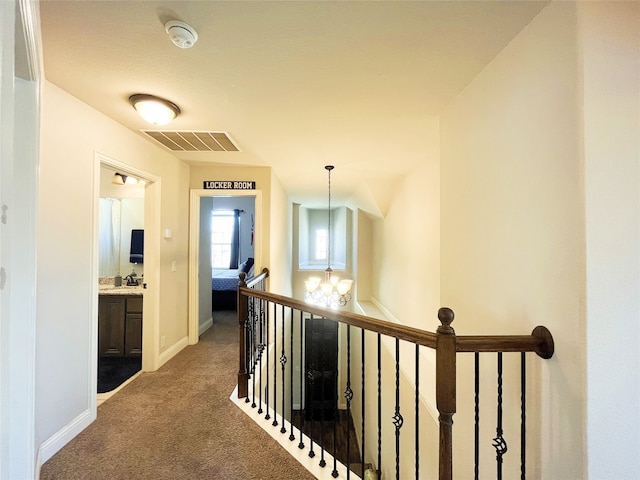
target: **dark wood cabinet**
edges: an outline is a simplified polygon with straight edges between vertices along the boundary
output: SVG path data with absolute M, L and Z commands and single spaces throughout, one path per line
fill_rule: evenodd
M 142 355 L 142 296 L 116 295 L 101 295 L 99 299 L 98 338 L 98 357 L 138 357 Z

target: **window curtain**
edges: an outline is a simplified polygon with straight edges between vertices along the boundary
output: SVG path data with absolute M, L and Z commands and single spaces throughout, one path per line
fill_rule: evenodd
M 240 253 L 240 209 L 234 209 L 234 220 L 232 238 L 231 247 L 230 264 L 229 269 L 236 269 L 238 268 Z

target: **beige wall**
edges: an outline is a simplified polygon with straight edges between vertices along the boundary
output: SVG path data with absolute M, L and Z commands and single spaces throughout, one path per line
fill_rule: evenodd
M 424 159 L 397 183 L 386 216 L 374 222 L 373 231 L 372 297 L 378 301 L 395 317 L 404 324 L 432 331 L 437 327 L 437 311 L 440 306 L 440 273 L 439 269 L 440 229 L 440 200 L 438 136 L 438 121 L 434 118 L 428 131 L 424 131 L 426 149 Z M 416 316 L 417 311 L 424 312 Z
M 583 2 L 578 5 L 579 38 L 582 49 L 580 63 L 582 67 L 584 143 L 586 269 L 587 404 L 588 474 L 590 479 L 632 479 L 640 477 L 640 339 L 640 52 L 640 2 Z M 612 427 L 612 416 L 620 419 Z
M 93 185 L 96 152 L 155 175 L 160 180 L 150 188 L 161 188 L 160 204 L 144 214 L 158 214 L 162 228 L 171 228 L 174 236 L 170 241 L 157 239 L 159 254 L 155 260 L 160 266 L 157 279 L 159 291 L 157 306 L 159 322 L 156 338 L 166 336 L 166 350 L 183 340 L 187 334 L 187 298 L 188 166 L 50 83 L 45 83 L 43 92 L 38 237 L 36 408 L 36 445 L 40 445 L 56 434 L 69 434 L 70 423 L 75 421 L 79 425 L 91 420 L 90 401 L 95 394 L 90 383 L 91 339 L 92 311 L 92 304 L 98 300 L 92 296 L 93 281 L 92 272 L 97 274 L 97 257 L 93 253 L 94 194 L 99 195 L 99 184 Z M 171 272 L 171 263 L 176 260 L 177 272 Z M 147 269 L 151 259 L 144 258 Z
M 581 125 L 579 109 L 575 4 L 560 2 L 546 7 L 450 105 L 441 117 L 441 281 L 442 303 L 457 312 L 453 325 L 458 334 L 529 334 L 536 325 L 545 324 L 553 333 L 557 352 L 553 359 L 536 364 L 534 355 L 532 382 L 543 385 L 541 398 L 533 398 L 531 419 L 541 412 L 542 424 L 533 426 L 533 438 L 542 433 L 541 443 L 530 442 L 530 450 L 535 444 L 542 451 L 529 451 L 529 472 L 532 478 L 586 479 L 585 464 L 585 279 L 584 212 L 582 200 L 582 162 L 579 142 Z M 459 405 L 456 423 L 456 438 L 464 437 L 465 422 L 473 421 L 472 413 L 463 411 L 472 386 L 459 387 Z M 483 410 L 480 416 L 495 430 L 495 413 Z M 489 459 L 496 454 L 488 441 L 481 453 Z M 509 448 L 517 453 L 514 432 L 509 432 L 513 443 Z M 518 466 L 507 464 L 510 479 Z M 485 461 L 484 469 L 496 468 Z M 510 393 L 516 406 L 518 397 Z
M 292 263 L 292 204 L 277 177 L 272 172 L 271 177 L 271 210 L 269 256 L 269 264 L 265 264 L 270 268 L 269 290 L 283 295 L 291 295 L 292 289 L 291 281 Z

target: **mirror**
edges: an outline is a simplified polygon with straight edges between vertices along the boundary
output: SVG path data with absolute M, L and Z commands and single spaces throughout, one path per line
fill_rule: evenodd
M 99 222 L 99 277 L 108 277 L 119 275 L 125 276 L 134 272 L 140 277 L 144 272 L 142 263 L 130 263 L 130 254 L 132 230 L 144 230 L 144 184 L 129 182 L 122 184 L 116 184 L 112 183 L 116 172 L 102 166 L 100 177 Z

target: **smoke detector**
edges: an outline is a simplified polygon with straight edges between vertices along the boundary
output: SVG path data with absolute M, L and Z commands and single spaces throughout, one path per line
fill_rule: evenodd
M 170 37 L 173 43 L 180 48 L 186 49 L 191 47 L 196 43 L 198 36 L 194 28 L 183 22 L 175 20 L 170 20 L 165 25 L 165 31 Z

